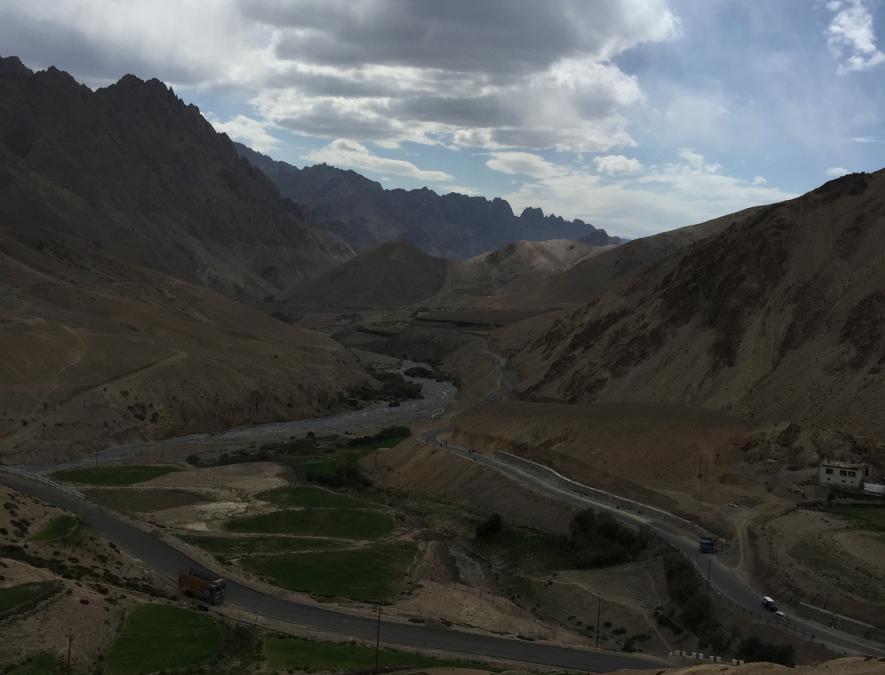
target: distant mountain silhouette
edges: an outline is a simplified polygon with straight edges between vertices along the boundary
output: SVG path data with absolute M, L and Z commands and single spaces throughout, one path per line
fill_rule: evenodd
M 268 175 L 283 195 L 304 206 L 313 220 L 323 225 L 359 250 L 370 249 L 385 241 L 407 241 L 430 255 L 453 259 L 463 259 L 504 247 L 516 241 L 536 241 L 556 239 L 581 240 L 592 245 L 619 243 L 619 239 L 580 220 L 569 221 L 554 215 L 545 215 L 539 208 L 527 208 L 517 217 L 506 200 L 496 198 L 492 200 L 455 193 L 440 195 L 426 188 L 412 190 L 388 189 L 356 172 L 322 164 L 301 169 L 259 153 L 241 144 L 235 144 L 239 153 Z

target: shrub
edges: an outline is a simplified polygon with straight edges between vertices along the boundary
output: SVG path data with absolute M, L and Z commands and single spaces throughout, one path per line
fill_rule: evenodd
M 757 637 L 751 636 L 741 641 L 737 648 L 737 657 L 749 662 L 758 661 L 764 661 L 783 665 L 791 667 L 795 665 L 795 657 L 794 648 L 790 645 L 778 645 L 764 642 Z
M 495 512 L 490 515 L 488 519 L 477 525 L 475 531 L 476 537 L 480 538 L 492 536 L 498 533 L 502 529 L 503 521 L 499 513 Z
M 625 562 L 638 556 L 647 545 L 647 538 L 644 532 L 635 532 L 621 525 L 608 513 L 598 514 L 591 509 L 585 509 L 576 514 L 570 524 L 569 542 L 574 556 L 574 563 L 581 568 L 599 567 Z

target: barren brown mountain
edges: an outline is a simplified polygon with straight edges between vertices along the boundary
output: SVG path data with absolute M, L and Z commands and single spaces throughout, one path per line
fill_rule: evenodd
M 0 144 L 40 175 L 85 200 L 94 213 L 75 234 L 107 254 L 212 288 L 230 296 L 256 301 L 283 291 L 354 254 L 349 246 L 323 228 L 313 225 L 297 206 L 283 199 L 263 173 L 240 158 L 229 138 L 215 132 L 196 107 L 184 103 L 159 80 L 143 81 L 129 74 L 115 84 L 94 92 L 57 68 L 32 73 L 15 57 L 0 59 Z
M 347 309 L 426 307 L 467 308 L 522 308 L 535 306 L 534 299 L 556 302 L 551 294 L 540 295 L 536 290 L 545 287 L 548 281 L 588 260 L 613 249 L 615 245 L 595 246 L 580 241 L 550 240 L 546 241 L 517 241 L 501 249 L 463 260 L 447 260 L 428 255 L 413 245 L 403 241 L 387 242 L 369 251 L 362 253 L 317 277 L 291 293 L 278 299 L 288 303 Z
M 885 248 L 885 170 L 872 174 L 853 174 L 830 182 L 798 199 L 737 214 L 725 228 L 669 255 L 577 311 L 567 313 L 542 330 L 511 329 L 504 340 L 522 377 L 521 392 L 526 398 L 572 402 L 627 400 L 681 403 L 729 411 L 755 418 L 808 420 L 863 434 L 885 434 L 881 403 L 885 398 L 885 269 L 882 252 Z
M 339 407 L 344 390 L 369 378 L 348 352 L 330 339 L 294 328 L 211 289 L 256 300 L 350 253 L 348 247 L 306 222 L 292 205 L 285 202 L 262 174 L 238 158 L 230 143 L 161 84 L 128 77 L 107 89 L 92 92 L 56 69 L 33 74 L 13 58 L 0 61 L 0 313 L 0 448 L 4 461 L 40 462 L 73 456 L 121 442 L 329 413 Z

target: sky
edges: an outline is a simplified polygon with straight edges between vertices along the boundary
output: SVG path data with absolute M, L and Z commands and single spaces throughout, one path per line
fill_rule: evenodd
M 0 0 L 0 54 L 18 56 L 34 70 L 56 65 L 92 87 L 106 86 L 127 73 L 165 81 L 187 102 L 196 104 L 216 129 L 268 155 L 301 167 L 322 162 L 358 171 L 388 187 L 420 188 L 506 198 L 517 213 L 527 206 L 586 221 L 625 237 L 638 237 L 702 221 L 754 205 L 789 199 L 847 172 L 879 170 L 885 163 L 885 0 L 379 0 Z

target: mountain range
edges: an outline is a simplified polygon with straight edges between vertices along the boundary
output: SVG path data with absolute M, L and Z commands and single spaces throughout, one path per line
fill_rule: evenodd
M 504 247 L 516 241 L 563 239 L 578 240 L 597 246 L 619 243 L 620 239 L 579 219 L 570 221 L 554 215 L 545 215 L 539 208 L 526 208 L 519 216 L 515 215 L 508 201 L 453 193 L 442 195 L 426 188 L 414 190 L 387 189 L 355 172 L 321 164 L 300 169 L 284 162 L 276 161 L 237 143 L 238 152 L 267 174 L 284 196 L 305 207 L 311 218 L 361 251 L 370 249 L 386 241 L 403 240 L 433 256 L 451 259 L 464 259 Z

